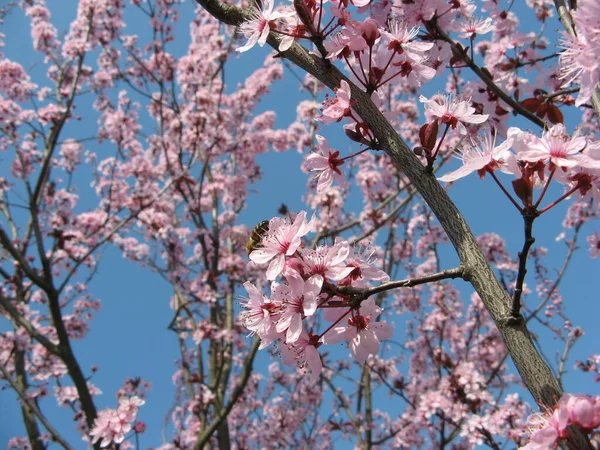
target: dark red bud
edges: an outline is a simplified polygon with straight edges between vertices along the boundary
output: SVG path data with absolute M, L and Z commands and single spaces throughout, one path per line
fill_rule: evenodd
M 533 191 L 531 183 L 530 183 L 522 178 L 512 181 L 512 183 L 514 192 L 522 201 L 525 206 L 531 206 L 533 203 Z

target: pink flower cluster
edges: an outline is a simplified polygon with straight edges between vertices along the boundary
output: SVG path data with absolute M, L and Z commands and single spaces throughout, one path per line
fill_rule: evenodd
M 386 323 L 376 321 L 382 310 L 371 297 L 357 301 L 352 290 L 366 287 L 368 281 L 386 282 L 390 280 L 387 274 L 373 266 L 371 255 L 351 254 L 350 246 L 347 241 L 339 239 L 331 246 L 319 246 L 311 250 L 303 246 L 301 238 L 313 229 L 313 220 L 306 221 L 306 214 L 303 210 L 293 218 L 274 218 L 270 220 L 267 234 L 263 237 L 260 248 L 251 252 L 249 257 L 254 263 L 266 265 L 266 278 L 272 282 L 270 298 L 266 296 L 250 282 L 243 284 L 249 296 L 241 305 L 246 309 L 241 315 L 244 325 L 261 339 L 261 349 L 277 340 L 285 364 L 291 365 L 295 363 L 300 367 L 307 366 L 311 372 L 311 379 L 315 380 L 323 369 L 318 349 L 324 343 L 331 344 L 343 341 L 349 341 L 352 356 L 362 365 L 370 355 L 376 355 L 379 350 L 380 342 L 392 336 L 392 330 Z M 325 309 L 325 319 L 334 323 L 323 332 L 318 334 L 306 330 L 304 322 L 314 316 L 318 309 Z M 281 276 L 282 282 L 274 281 Z
M 569 432 L 568 427 L 574 425 L 588 433 L 600 426 L 600 396 L 592 397 L 585 395 L 575 395 L 565 394 L 555 406 L 554 409 L 541 413 L 532 414 L 528 421 L 528 426 L 531 436 L 528 444 L 521 448 L 521 450 L 553 450 L 557 448 L 560 440 L 569 437 Z
M 348 8 L 350 5 L 348 1 L 335 2 L 331 9 L 331 20 L 325 19 L 327 12 L 322 2 L 302 2 L 291 7 L 283 7 L 275 11 L 274 0 L 263 1 L 261 8 L 251 12 L 249 19 L 241 25 L 240 32 L 248 39 L 245 45 L 236 49 L 241 52 L 248 50 L 258 43 L 261 47 L 265 44 L 269 33 L 280 37 L 278 51 L 288 50 L 296 39 L 312 39 L 323 42 L 320 48 L 321 55 L 330 59 L 343 59 L 348 63 L 353 59 L 360 62 L 361 71 L 353 71 L 354 81 L 363 85 L 368 92 L 373 92 L 389 81 L 397 77 L 404 78 L 417 87 L 422 83 L 432 79 L 436 71 L 429 62 L 429 57 L 424 54 L 434 47 L 433 42 L 416 42 L 419 27 L 411 26 L 405 22 L 405 16 L 388 15 L 390 6 L 385 6 L 382 10 L 363 21 L 356 20 Z M 357 0 L 350 3 L 359 8 L 367 6 L 371 0 Z M 488 32 L 480 26 L 475 27 L 482 33 Z M 470 35 L 476 32 L 470 26 Z
M 92 439 L 92 445 L 101 440 L 100 447 L 104 448 L 112 443 L 119 444 L 123 442 L 125 438 L 125 434 L 131 431 L 132 427 L 131 423 L 135 421 L 139 408 L 145 401 L 135 395 L 131 397 L 122 397 L 116 410 L 112 409 L 106 409 L 99 412 L 92 429 L 89 433 Z M 142 433 L 145 429 L 145 425 L 141 422 L 135 423 L 135 433 Z
M 561 72 L 566 86 L 573 82 L 580 84 L 580 90 L 575 105 L 579 106 L 589 101 L 600 80 L 600 0 L 578 0 L 577 9 L 571 12 L 576 28 L 576 36 L 567 35 L 564 44 L 565 49 L 560 56 Z
M 547 209 L 572 194 L 593 198 L 596 204 L 600 199 L 600 141 L 595 141 L 576 135 L 568 136 L 563 124 L 556 124 L 539 137 L 515 127 L 508 128 L 507 140 L 496 146 L 496 138 L 489 129 L 484 131 L 483 138 L 471 138 L 471 144 L 464 147 L 461 156 L 463 164 L 460 168 L 441 177 L 439 179 L 446 182 L 454 181 L 476 171 L 482 179 L 486 174 L 500 170 L 517 178 L 513 183 L 514 191 L 526 207 L 533 207 L 533 188 L 543 188 L 541 196 L 546 192 L 548 182 L 555 180 L 566 186 L 566 192 L 558 201 L 551 204 Z

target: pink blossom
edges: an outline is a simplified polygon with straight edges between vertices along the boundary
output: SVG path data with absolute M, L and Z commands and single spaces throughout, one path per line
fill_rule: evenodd
M 263 0 L 262 5 L 262 9 L 254 10 L 251 14 L 251 18 L 243 23 L 239 29 L 241 33 L 245 35 L 248 39 L 247 43 L 243 46 L 236 49 L 239 53 L 249 50 L 257 43 L 262 47 L 266 43 L 269 33 L 275 26 L 273 22 L 279 18 L 288 17 L 294 14 L 294 12 L 274 12 L 274 0 Z
M 570 421 L 585 430 L 589 430 L 590 431 L 600 426 L 600 397 L 593 398 L 587 395 L 568 395 L 567 408 Z
M 468 175 L 476 170 L 479 174 L 480 178 L 484 177 L 487 171 L 493 171 L 505 163 L 504 158 L 508 156 L 508 151 L 514 141 L 510 138 L 498 146 L 496 146 L 496 135 L 493 136 L 489 128 L 484 132 L 482 140 L 472 140 L 472 145 L 462 151 L 462 156 L 463 166 L 458 169 L 443 176 L 437 179 L 446 182 L 451 182 Z
M 579 83 L 580 89 L 575 105 L 580 106 L 589 101 L 600 80 L 600 39 L 598 35 L 598 29 L 600 29 L 600 3 L 596 0 L 580 0 L 577 4 L 577 8 L 571 12 L 575 25 L 577 36 L 567 35 L 562 43 L 565 49 L 560 56 L 562 79 L 566 79 L 564 86 L 574 83 Z
M 354 267 L 347 267 L 345 261 L 349 254 L 349 245 L 347 241 L 343 240 L 339 240 L 332 246 L 322 246 L 318 247 L 314 250 L 306 249 L 301 249 L 301 254 L 304 272 L 306 276 L 314 278 L 320 289 L 322 287 L 325 277 L 335 281 L 339 281 L 349 275 L 354 269 Z
M 460 96 L 451 95 L 438 95 L 429 100 L 421 94 L 420 101 L 425 104 L 425 109 L 433 116 L 439 118 L 442 123 L 452 127 L 452 129 L 458 129 L 460 134 L 468 133 L 463 123 L 474 124 L 480 124 L 486 121 L 490 117 L 486 114 L 477 114 L 472 106 L 470 106 L 470 99 L 464 99 Z
M 76 166 L 81 163 L 81 155 L 83 147 L 80 143 L 72 139 L 67 139 L 62 145 L 60 149 L 60 154 L 61 158 L 59 163 L 67 172 L 71 173 L 75 170 Z
M 292 9 L 290 14 L 286 14 L 281 23 L 281 27 L 282 33 L 278 49 L 281 52 L 288 50 L 292 45 L 294 41 L 294 37 L 300 35 L 303 31 L 303 25 L 300 21 L 294 9 Z
M 292 224 L 289 217 L 281 218 L 277 217 L 270 220 L 268 234 L 263 238 L 262 247 L 250 253 L 249 257 L 254 263 L 263 264 L 269 262 L 266 274 L 268 280 L 274 280 L 283 270 L 285 263 L 285 257 L 293 255 L 300 246 L 302 237 L 312 230 L 313 225 L 313 221 L 306 222 L 306 211 L 302 211 L 296 215 Z
M 593 234 L 587 237 L 586 240 L 589 247 L 589 254 L 591 258 L 597 258 L 600 254 L 600 235 L 595 231 L 594 230 Z
M 531 433 L 530 441 L 527 445 L 521 448 L 521 450 L 552 450 L 556 448 L 557 443 L 559 438 L 564 438 L 568 436 L 569 414 L 567 407 L 567 403 L 569 399 L 569 395 L 564 395 L 559 402 L 555 405 L 554 409 L 546 412 L 532 414 L 529 418 L 528 423 L 528 427 Z
M 317 193 L 321 193 L 330 188 L 334 181 L 343 182 L 343 172 L 338 168 L 345 162 L 339 156 L 339 151 L 331 149 L 326 139 L 322 136 L 316 134 L 317 144 L 317 152 L 312 152 L 306 157 L 307 167 L 312 171 L 320 172 L 317 176 L 318 180 L 317 187 Z
M 422 83 L 430 80 L 436 75 L 436 70 L 426 64 L 428 61 L 427 57 L 421 56 L 414 54 L 411 57 L 407 52 L 402 55 L 394 57 L 393 67 L 399 68 L 399 73 L 401 77 L 407 78 L 410 84 L 414 86 L 421 86 Z
M 24 101 L 28 99 L 30 92 L 34 90 L 37 86 L 30 82 L 30 77 L 21 65 L 12 61 L 3 58 L 0 62 L 0 90 L 9 98 L 7 99 Z
M 494 29 L 491 16 L 485 19 L 477 18 L 472 17 L 460 23 L 457 28 L 457 31 L 460 31 L 460 37 L 470 39 L 475 39 L 477 35 L 481 35 L 486 34 Z
M 351 101 L 350 103 L 351 92 L 349 84 L 345 80 L 341 80 L 340 87 L 335 89 L 335 98 L 327 98 L 324 103 L 323 115 L 319 117 L 322 122 L 328 124 L 334 122 L 339 122 L 344 117 L 350 115 Z
M 316 381 L 322 370 L 322 363 L 317 348 L 320 345 L 318 336 L 302 331 L 295 343 L 282 345 L 281 349 L 281 353 L 283 361 L 286 365 L 296 365 L 301 368 L 306 365 L 310 370 L 310 382 Z
M 132 396 L 119 399 L 119 405 L 117 410 L 120 417 L 121 417 L 128 422 L 134 421 L 138 411 L 139 407 L 143 405 L 146 402 L 140 398 L 136 396 Z
M 369 355 L 376 355 L 379 351 L 381 341 L 391 338 L 393 333 L 392 328 L 387 324 L 383 322 L 376 322 L 375 320 L 383 310 L 375 304 L 375 300 L 372 297 L 362 302 L 359 311 L 352 310 L 347 326 L 337 326 L 333 328 L 323 337 L 326 344 L 334 344 L 346 340 L 350 341 L 350 350 L 353 357 L 361 364 L 365 362 Z
M 412 59 L 422 59 L 422 54 L 432 49 L 434 45 L 433 42 L 425 42 L 413 41 L 419 31 L 418 27 L 409 28 L 404 21 L 394 17 L 389 24 L 389 31 L 383 30 L 382 34 L 388 42 L 387 48 L 393 51 L 399 55 L 405 53 Z
M 571 137 L 567 135 L 563 124 L 557 124 L 543 133 L 542 138 L 533 138 L 526 147 L 519 147 L 518 158 L 525 161 L 534 163 L 539 162 L 549 162 L 555 166 L 567 168 L 571 168 L 577 166 L 588 168 L 600 168 L 600 161 L 591 158 L 586 154 L 582 153 L 587 146 L 586 138 L 575 135 Z
M 288 270 L 285 274 L 287 284 L 277 284 L 273 291 L 273 301 L 280 303 L 283 309 L 278 320 L 276 327 L 277 332 L 281 333 L 286 332 L 285 339 L 286 344 L 290 344 L 296 342 L 299 338 L 302 331 L 302 321 L 303 317 L 312 316 L 317 309 L 317 297 L 320 293 L 321 289 L 312 277 L 307 280 L 303 280 L 299 273 L 294 270 Z
M 328 53 L 326 58 L 331 59 L 336 57 L 340 58 L 349 56 L 351 52 L 360 52 L 368 47 L 367 41 L 363 37 L 359 22 L 349 21 L 341 32 L 335 34 L 323 44 Z
M 136 396 L 128 398 L 123 398 L 119 400 L 119 407 L 115 410 L 109 408 L 99 412 L 92 429 L 89 433 L 92 438 L 92 445 L 101 440 L 100 447 L 104 448 L 108 446 L 112 443 L 119 444 L 123 442 L 125 438 L 125 434 L 131 431 L 132 427 L 130 422 L 134 421 L 138 411 L 138 407 L 144 404 L 144 401 Z
M 25 8 L 26 15 L 31 18 L 31 33 L 33 41 L 33 45 L 35 49 L 45 54 L 49 55 L 52 51 L 58 47 L 58 43 L 56 39 L 58 33 L 55 27 L 51 24 L 50 17 L 50 13 L 45 4 L 39 2 Z
M 363 251 L 350 255 L 347 261 L 347 267 L 352 267 L 353 269 L 351 273 L 343 279 L 339 281 L 339 285 L 349 285 L 358 286 L 366 280 L 385 282 L 389 281 L 390 279 L 389 275 L 382 270 L 374 267 L 376 260 L 373 256 L 374 250 L 370 250 L 366 247 Z
M 377 21 L 372 18 L 368 18 L 363 22 L 358 23 L 358 28 L 360 31 L 362 36 L 367 44 L 368 47 L 373 47 L 379 39 L 381 35 Z
M 263 294 L 250 282 L 245 282 L 244 287 L 248 293 L 249 297 L 246 301 L 241 303 L 242 307 L 247 309 L 247 311 L 242 312 L 241 316 L 245 326 L 254 334 L 258 335 L 261 340 L 260 349 L 264 348 L 270 344 L 273 340 L 279 337 L 276 331 L 275 325 L 280 316 L 281 309 L 281 303 L 272 300 L 268 298 Z

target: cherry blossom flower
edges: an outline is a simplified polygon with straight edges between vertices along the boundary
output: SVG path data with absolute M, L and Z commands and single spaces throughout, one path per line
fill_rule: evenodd
M 589 247 L 589 254 L 591 258 L 597 258 L 600 254 L 600 235 L 595 231 L 594 230 L 593 234 L 587 237 L 586 240 Z
M 559 438 L 563 438 L 568 436 L 568 412 L 566 406 L 568 399 L 565 395 L 552 411 L 543 413 L 536 413 L 531 416 L 528 421 L 528 427 L 532 433 L 528 444 L 520 449 L 522 450 L 547 450 L 554 449 Z
M 339 156 L 339 151 L 331 149 L 326 139 L 322 136 L 316 134 L 317 144 L 317 152 L 310 153 L 306 158 L 307 167 L 311 171 L 315 171 L 319 172 L 317 176 L 318 180 L 317 185 L 317 193 L 321 193 L 327 190 L 333 184 L 334 180 L 340 183 L 344 181 L 343 172 L 338 168 L 345 162 Z
M 576 425 L 589 432 L 600 425 L 600 397 L 593 398 L 585 395 L 576 395 L 564 394 L 552 410 L 548 410 L 541 413 L 532 414 L 529 418 L 528 425 L 531 435 L 529 443 L 520 449 L 523 450 L 554 450 L 557 446 L 559 439 L 567 438 L 569 435 L 568 427 L 571 425 Z
M 347 241 L 343 240 L 338 240 L 332 247 L 324 246 L 318 247 L 314 250 L 302 249 L 301 251 L 303 267 L 305 276 L 312 278 L 316 281 L 317 285 L 321 288 L 325 277 L 335 281 L 339 281 L 349 275 L 354 269 L 354 267 L 347 267 L 345 261 L 349 254 L 349 245 Z
M 266 43 L 269 33 L 274 26 L 274 21 L 278 19 L 294 15 L 294 12 L 277 12 L 273 11 L 274 7 L 274 0 L 263 0 L 262 4 L 263 8 L 257 11 L 251 12 L 252 16 L 249 20 L 244 22 L 240 27 L 239 31 L 249 39 L 246 44 L 236 49 L 239 52 L 244 52 L 250 49 L 257 43 L 262 47 Z
M 577 37 L 566 35 L 562 43 L 565 49 L 560 56 L 562 79 L 566 80 L 563 86 L 567 86 L 574 82 L 580 85 L 579 93 L 574 105 L 579 106 L 589 101 L 600 80 L 600 38 L 597 33 L 600 28 L 600 3 L 595 0 L 580 0 L 577 4 L 577 8 L 571 12 L 576 26 Z
M 286 344 L 290 344 L 296 342 L 300 337 L 302 330 L 302 320 L 303 316 L 310 316 L 314 314 L 317 309 L 317 298 L 321 289 L 312 277 L 307 280 L 303 280 L 299 273 L 294 270 L 288 270 L 285 274 L 287 284 L 278 284 L 273 290 L 273 300 L 280 303 L 283 309 L 276 326 L 277 332 L 281 333 L 286 332 L 285 339 Z
M 361 364 L 365 362 L 369 355 L 376 355 L 379 351 L 381 341 L 391 338 L 393 333 L 392 328 L 387 324 L 383 322 L 376 322 L 375 320 L 383 310 L 375 304 L 374 298 L 369 298 L 362 303 L 358 312 L 352 311 L 351 316 L 348 320 L 348 326 L 337 326 L 331 329 L 323 338 L 326 344 L 334 344 L 346 340 L 350 341 L 350 350 L 353 357 Z
M 303 25 L 299 19 L 293 7 L 290 11 L 290 14 L 285 13 L 281 25 L 281 37 L 278 49 L 281 52 L 288 50 L 292 45 L 296 36 L 304 35 L 305 29 Z
M 282 345 L 281 352 L 283 362 L 287 365 L 296 365 L 301 368 L 306 365 L 310 370 L 310 381 L 313 382 L 317 380 L 322 370 L 322 363 L 317 348 L 320 344 L 318 336 L 302 331 L 295 343 Z
M 567 409 L 570 422 L 575 424 L 585 430 L 589 430 L 590 431 L 600 426 L 600 397 L 593 398 L 587 395 L 569 395 L 567 402 Z
M 463 99 L 462 96 L 451 95 L 438 95 L 430 99 L 420 95 L 420 101 L 425 104 L 425 109 L 433 116 L 439 118 L 442 123 L 450 126 L 454 129 L 458 129 L 460 134 L 466 134 L 467 131 L 463 123 L 474 124 L 480 124 L 486 121 L 490 117 L 486 114 L 477 114 L 472 106 L 470 106 L 470 99 Z
M 399 57 L 395 57 L 392 66 L 400 69 L 400 77 L 406 77 L 411 85 L 420 86 L 424 82 L 431 80 L 436 74 L 436 70 L 424 63 L 428 62 L 428 57 L 414 55 L 411 57 L 406 53 Z
M 368 280 L 373 281 L 386 282 L 390 280 L 389 275 L 382 270 L 373 266 L 376 260 L 373 256 L 374 250 L 370 250 L 369 248 L 366 248 L 362 251 L 349 256 L 347 263 L 347 267 L 351 267 L 354 269 L 345 278 L 339 281 L 338 285 L 348 285 L 359 286 L 361 282 Z
M 443 176 L 437 179 L 446 182 L 451 182 L 468 175 L 476 170 L 479 174 L 480 178 L 484 177 L 486 172 L 496 170 L 501 165 L 505 163 L 504 159 L 507 155 L 512 144 L 513 140 L 510 138 L 498 146 L 496 146 L 496 134 L 492 135 L 491 131 L 488 127 L 484 133 L 482 139 L 478 142 L 472 139 L 472 145 L 462 151 L 462 156 L 463 166 L 458 169 Z
M 382 35 L 388 40 L 388 49 L 394 51 L 399 55 L 406 53 L 410 58 L 418 60 L 422 59 L 422 53 L 429 51 L 434 46 L 434 42 L 419 42 L 414 40 L 419 31 L 418 27 L 409 28 L 404 22 L 404 21 L 397 18 L 392 18 L 389 23 L 389 31 L 382 30 Z
M 61 157 L 59 163 L 63 167 L 66 172 L 72 173 L 75 169 L 81 162 L 81 157 L 83 146 L 78 142 L 72 139 L 67 139 L 62 145 L 59 153 Z
M 301 237 L 305 235 L 312 230 L 314 221 L 306 222 L 306 212 L 302 211 L 296 215 L 292 224 L 289 217 L 281 218 L 277 217 L 270 220 L 268 234 L 263 238 L 262 247 L 250 253 L 249 257 L 254 263 L 262 264 L 270 262 L 266 273 L 268 280 L 274 280 L 283 270 L 285 263 L 285 257 L 293 255 L 301 244 Z
M 341 84 L 339 88 L 335 88 L 335 97 L 326 99 L 323 105 L 324 106 L 323 115 L 317 118 L 324 123 L 329 124 L 335 122 L 339 122 L 342 118 L 349 115 L 351 110 L 351 104 L 350 100 L 351 94 L 350 86 L 345 80 L 341 80 Z
M 132 430 L 131 422 L 135 420 L 139 407 L 146 402 L 135 395 L 129 398 L 124 397 L 119 400 L 119 407 L 115 410 L 109 408 L 99 412 L 92 429 L 89 433 L 92 438 L 92 445 L 101 440 L 100 447 L 104 448 L 108 446 L 112 443 L 119 444 L 123 442 L 125 438 L 125 434 Z
M 0 92 L 4 93 L 9 99 L 14 100 L 25 101 L 33 90 L 38 86 L 30 82 L 30 78 L 25 69 L 19 64 L 6 59 L 0 59 Z
M 576 135 L 570 138 L 566 133 L 565 128 L 563 124 L 557 124 L 542 134 L 542 139 L 538 138 L 532 139 L 526 147 L 518 147 L 519 152 L 518 156 L 521 160 L 534 163 L 539 162 L 549 162 L 555 166 L 569 168 L 577 166 L 588 168 L 600 168 L 600 162 L 581 152 L 587 147 L 587 142 L 585 138 Z
M 119 400 L 118 412 L 120 417 L 121 417 L 128 422 L 132 422 L 135 420 L 139 407 L 143 405 L 145 401 L 136 396 L 133 396 L 128 398 L 126 397 Z
M 351 52 L 359 52 L 369 47 L 364 37 L 359 22 L 349 21 L 341 32 L 335 34 L 323 44 L 328 53 L 327 56 L 328 59 L 345 57 L 349 56 Z
M 457 29 L 460 33 L 460 37 L 470 39 L 475 39 L 476 36 L 486 34 L 494 29 L 491 16 L 485 19 L 477 18 L 472 17 L 462 22 L 458 25 Z
M 359 35 L 352 35 L 348 33 L 348 28 L 344 28 L 342 31 L 334 34 L 323 44 L 327 52 L 327 59 L 348 57 L 350 55 L 353 39 L 360 39 L 361 42 L 366 45 L 363 38 Z
M 244 286 L 249 296 L 247 300 L 240 305 L 248 310 L 241 313 L 241 316 L 245 326 L 251 331 L 251 335 L 254 334 L 258 335 L 261 340 L 260 349 L 264 348 L 270 344 L 273 340 L 279 337 L 275 325 L 280 316 L 281 309 L 281 303 L 272 300 L 268 298 L 263 294 L 250 282 L 245 282 Z

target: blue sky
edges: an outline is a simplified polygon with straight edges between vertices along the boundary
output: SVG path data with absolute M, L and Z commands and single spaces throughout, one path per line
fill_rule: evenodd
M 118 250 L 107 246 L 97 274 L 90 287 L 93 294 L 103 302 L 103 307 L 92 323 L 92 331 L 84 341 L 75 343 L 74 347 L 84 371 L 95 364 L 101 368 L 92 380 L 105 393 L 96 400 L 99 409 L 116 406 L 115 392 L 128 377 L 141 376 L 154 385 L 138 417 L 148 424 L 148 430 L 141 438 L 141 447 L 160 445 L 163 422 L 173 401 L 174 390 L 171 379 L 178 352 L 174 334 L 166 328 L 173 314 L 168 305 L 171 294 L 170 286 L 149 271 L 123 259 Z M 449 194 L 464 214 L 476 235 L 486 232 L 495 232 L 506 238 L 510 254 L 516 255 L 522 245 L 522 227 L 520 217 L 489 178 L 484 181 L 472 178 L 458 181 Z M 261 155 L 265 177 L 257 186 L 258 192 L 250 200 L 240 219 L 250 225 L 273 216 L 281 203 L 286 203 L 291 210 L 307 209 L 301 199 L 307 177 L 299 168 L 301 157 L 292 149 L 289 153 Z M 582 359 L 597 351 L 600 333 L 597 329 L 597 305 L 598 298 L 591 283 L 600 271 L 600 260 L 590 260 L 583 247 L 576 253 L 561 287 L 569 317 L 586 331 L 586 335 L 573 350 L 571 361 Z M 30 46 L 29 24 L 19 9 L 15 9 L 1 28 L 7 38 L 4 52 L 8 58 L 21 62 L 30 72 L 34 81 L 42 83 L 44 73 L 41 56 L 33 53 Z M 297 82 L 288 72 L 286 79 L 274 85 L 271 94 L 258 110 L 274 109 L 278 113 L 277 126 L 284 127 L 295 118 Z M 552 264 L 558 271 L 565 253 L 564 246 L 555 243 L 555 238 L 562 230 L 561 223 L 565 210 L 561 207 L 541 217 L 535 224 L 536 244 L 549 247 Z M 0 446 L 5 446 L 10 437 L 24 434 L 15 397 L 10 391 L 1 391 L 0 398 Z M 54 406 L 54 401 L 50 397 L 41 404 L 51 412 L 50 416 L 76 448 L 84 447 L 78 435 L 72 431 L 72 412 Z M 239 56 L 228 71 L 230 88 L 249 73 L 266 54 L 266 50 L 256 50 Z M 48 0 L 55 25 L 63 31 L 75 14 L 75 2 Z M 599 386 L 592 383 L 589 377 L 572 371 L 567 377 L 566 390 L 576 393 L 600 394 Z M 193 5 L 190 1 L 182 5 L 179 36 L 183 38 L 175 44 L 173 53 L 180 54 L 185 51 L 189 39 L 187 18 L 193 13 Z M 347 140 L 337 125 L 331 125 L 327 131 L 333 147 L 348 149 Z M 449 246 L 442 254 L 442 261 L 450 268 L 455 259 Z M 258 358 L 255 368 L 267 368 L 266 351 Z M 69 130 L 82 136 L 96 132 L 92 129 Z M 430 94 L 442 87 L 433 83 L 426 91 Z M 140 33 L 138 22 L 126 33 Z M 0 159 L 0 176 L 5 169 L 5 161 Z M 6 323 L 0 322 L 0 329 L 5 329 Z M 83 184 L 85 176 L 80 174 Z

